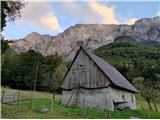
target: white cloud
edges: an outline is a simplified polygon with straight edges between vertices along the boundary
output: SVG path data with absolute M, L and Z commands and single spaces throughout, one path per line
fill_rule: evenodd
M 94 0 L 89 4 L 89 5 L 92 10 L 100 15 L 102 19 L 101 18 L 101 23 L 108 24 L 124 24 L 133 25 L 136 21 L 138 19 L 134 18 L 131 18 L 126 20 L 120 21 L 118 18 L 120 17 L 118 13 L 117 14 L 113 6 L 110 7 L 106 5 L 100 4 L 101 3 Z M 130 11 L 129 15 L 131 13 Z
M 67 2 L 63 3 L 63 8 L 67 10 L 65 11 L 68 11 L 68 17 L 73 17 L 77 19 L 82 22 L 90 24 L 91 23 L 109 24 L 130 24 L 128 25 L 134 24 L 137 19 L 133 17 L 129 18 L 131 19 L 125 18 L 123 17 L 121 21 L 120 19 L 122 16 L 120 16 L 119 12 L 116 12 L 115 8 L 116 8 L 115 6 L 107 5 L 107 3 L 104 4 L 104 2 L 94 0 L 86 2 L 86 3 L 82 5 L 82 2 L 76 2 L 72 0 L 68 4 Z
M 50 2 L 28 2 L 24 8 L 23 10 L 22 8 L 22 22 L 24 23 L 28 23 L 35 24 L 40 28 L 45 29 L 43 28 L 56 31 L 61 31 L 61 27 L 60 27 L 58 19 L 54 14 L 52 8 L 52 6 Z
M 102 23 L 109 24 L 117 24 L 118 22 L 117 18 L 116 20 L 116 15 L 113 7 L 108 7 L 110 6 L 103 5 L 99 3 L 94 0 L 90 2 L 89 7 L 95 12 L 100 15 L 102 19 Z
M 131 25 L 136 24 L 134 23 L 138 20 L 136 18 L 132 18 L 128 20 L 125 22 L 125 23 L 129 25 Z
M 156 16 L 160 16 L 160 12 L 159 10 L 156 14 Z
M 115 11 L 112 5 L 111 7 L 110 7 L 101 3 L 100 1 L 91 0 L 89 1 L 77 2 L 72 0 L 69 2 L 63 2 L 63 8 L 67 10 L 65 11 L 68 11 L 68 17 L 73 17 L 77 19 L 82 22 L 87 23 L 97 23 L 112 24 L 116 24 L 117 22 Z
M 93 10 L 92 11 L 88 5 L 90 2 L 76 2 L 72 0 L 71 0 L 68 2 L 66 1 L 61 4 L 62 5 L 61 8 L 62 6 L 66 11 L 64 13 L 63 15 L 66 15 L 66 12 L 67 10 L 67 16 L 70 18 L 76 18 L 77 20 L 78 21 L 84 23 L 82 22 L 87 23 L 95 23 L 99 21 L 100 21 L 99 15 L 98 17 L 97 15 Z M 61 13 L 62 15 L 62 12 Z
M 48 1 L 46 2 L 42 0 L 39 2 L 28 2 L 28 3 L 22 11 L 22 19 L 24 23 L 31 23 L 35 24 L 40 28 L 55 31 L 61 32 L 62 30 L 59 23 L 57 16 L 55 16 L 54 12 L 56 12 L 56 15 L 63 16 L 67 16 L 67 20 L 69 20 L 73 18 L 76 18 L 77 21 L 75 22 L 80 23 L 90 23 L 117 24 L 122 24 L 120 23 L 126 24 L 130 24 L 128 25 L 134 24 L 137 19 L 135 18 L 125 19 L 122 21 L 119 20 L 120 16 L 119 17 L 119 13 L 117 13 L 113 6 L 110 6 L 106 4 L 108 3 L 103 4 L 102 2 L 94 0 L 85 2 L 76 2 L 73 0 L 64 0 L 59 3 L 60 7 L 63 10 L 61 11 L 53 11 L 53 5 L 54 1 Z
M 62 29 L 61 29 L 59 24 L 58 21 L 57 17 L 52 14 L 53 13 L 49 13 L 45 16 L 40 17 L 40 19 L 38 21 L 39 24 L 43 27 L 47 29 L 53 30 L 56 31 L 62 31 Z

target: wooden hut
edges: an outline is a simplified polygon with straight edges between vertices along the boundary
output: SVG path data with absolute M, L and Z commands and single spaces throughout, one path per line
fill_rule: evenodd
M 80 46 L 80 47 L 71 64 L 71 65 L 65 75 L 61 86 L 63 91 L 62 94 L 61 104 L 64 105 L 74 106 L 95 108 L 99 108 L 106 109 L 112 111 L 116 110 L 118 106 L 123 105 L 121 104 L 127 103 L 131 109 L 136 109 L 136 104 L 135 93 L 137 93 L 138 92 L 134 86 L 122 75 L 121 75 L 119 71 L 111 65 L 92 53 L 86 50 L 84 47 Z

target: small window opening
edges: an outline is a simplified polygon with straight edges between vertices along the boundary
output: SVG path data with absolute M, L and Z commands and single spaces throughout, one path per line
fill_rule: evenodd
M 83 65 L 79 65 L 79 68 L 82 69 L 83 67 Z
M 85 71 L 85 69 L 83 65 L 79 65 L 79 69 L 83 72 Z
M 122 94 L 122 99 L 125 100 L 124 94 L 123 96 Z

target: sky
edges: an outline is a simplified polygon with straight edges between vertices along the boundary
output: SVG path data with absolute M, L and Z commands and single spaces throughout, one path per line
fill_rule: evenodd
M 21 10 L 21 17 L 18 19 L 13 23 L 7 22 L 7 24 L 2 33 L 5 38 L 9 40 L 12 39 L 19 39 L 23 38 L 29 34 L 33 32 L 37 32 L 41 34 L 48 34 L 54 36 L 62 32 L 66 29 L 77 24 L 126 24 L 130 25 L 134 24 L 136 20 L 143 18 L 152 18 L 156 16 L 160 16 L 160 1 L 158 0 L 150 0 L 146 1 L 134 0 L 99 0 L 33 0 L 35 1 L 27 0 L 26 3 L 25 7 Z

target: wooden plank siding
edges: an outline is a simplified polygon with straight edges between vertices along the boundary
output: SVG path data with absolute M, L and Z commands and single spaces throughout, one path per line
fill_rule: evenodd
M 97 66 L 88 56 L 83 50 L 80 50 L 78 55 L 71 67 L 70 70 L 66 76 L 61 87 L 65 89 L 73 89 L 78 87 L 81 88 L 81 87 L 86 88 L 99 88 L 108 87 L 109 83 L 109 80 L 107 78 L 101 71 Z

